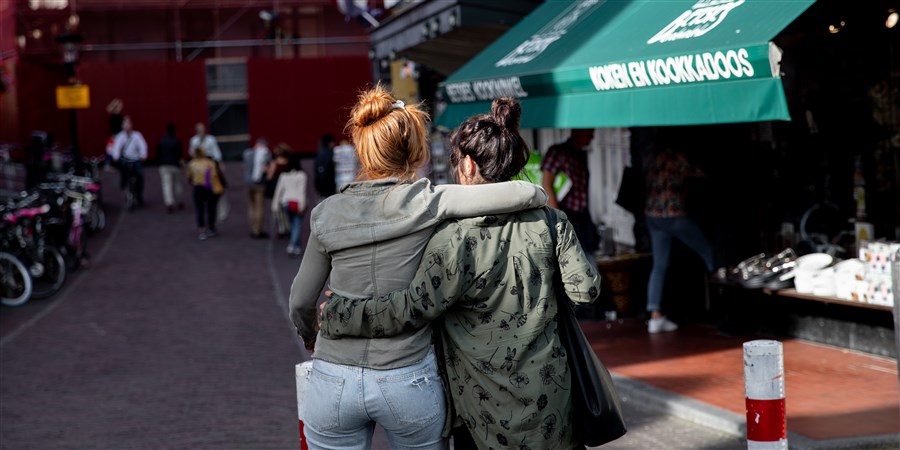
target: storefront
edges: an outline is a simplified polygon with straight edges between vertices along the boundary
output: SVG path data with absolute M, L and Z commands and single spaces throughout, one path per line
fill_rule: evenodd
M 687 149 L 710 176 L 702 190 L 703 220 L 716 248 L 717 266 L 731 266 L 759 252 L 774 253 L 788 245 L 809 245 L 799 241 L 804 215 L 817 204 L 827 204 L 840 229 L 828 231 L 826 241 L 838 247 L 854 247 L 835 240 L 848 228 L 852 238 L 858 203 L 854 198 L 854 161 L 858 160 L 869 197 L 867 212 L 876 238 L 897 239 L 897 145 L 897 65 L 892 46 L 898 35 L 884 18 L 890 14 L 888 1 L 847 11 L 847 6 L 830 0 L 773 2 L 688 0 L 665 2 L 547 2 L 444 81 L 441 88 L 444 104 L 436 123 L 451 128 L 470 115 L 487 111 L 492 97 L 513 96 L 522 101 L 522 127 L 537 129 L 532 144 L 541 150 L 564 137 L 566 128 L 599 128 L 590 159 L 593 219 L 614 225 L 619 243 L 637 245 L 623 211 L 614 203 L 623 167 L 636 161 L 653 144 L 661 130 Z M 703 303 L 702 287 L 689 292 Z M 854 257 L 853 249 L 839 257 Z M 614 143 L 628 141 L 627 149 Z

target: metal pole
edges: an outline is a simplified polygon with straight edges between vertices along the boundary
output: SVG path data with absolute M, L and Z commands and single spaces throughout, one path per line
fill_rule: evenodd
M 80 150 L 79 142 L 77 109 L 70 109 L 70 121 L 72 145 L 71 150 L 74 166 L 74 174 L 78 176 L 83 176 L 83 163 Z M 77 84 L 77 80 L 75 66 L 76 62 L 68 62 L 66 63 L 70 78 L 70 82 L 73 86 Z
M 783 345 L 779 341 L 769 340 L 754 340 L 743 344 L 743 354 L 745 385 L 747 429 L 747 442 L 748 450 L 788 450 L 786 422 Z
M 893 313 L 895 337 L 895 341 L 897 350 L 898 380 L 900 383 L 900 252 L 895 252 L 895 254 L 891 255 L 891 272 L 893 296 Z

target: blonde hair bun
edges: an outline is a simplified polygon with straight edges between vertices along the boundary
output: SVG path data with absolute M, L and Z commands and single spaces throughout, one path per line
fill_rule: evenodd
M 378 85 L 373 88 L 360 93 L 357 102 L 352 111 L 350 121 L 355 127 L 360 128 L 366 127 L 374 123 L 383 118 L 392 112 L 395 100 L 391 94 L 380 85 Z
M 417 178 L 416 172 L 428 158 L 428 135 L 426 127 L 429 116 L 419 105 L 407 105 L 395 99 L 392 94 L 379 84 L 359 94 L 357 103 L 353 108 L 345 129 L 351 137 L 357 152 L 361 168 L 358 179 L 369 179 L 398 178 L 402 180 L 412 180 Z

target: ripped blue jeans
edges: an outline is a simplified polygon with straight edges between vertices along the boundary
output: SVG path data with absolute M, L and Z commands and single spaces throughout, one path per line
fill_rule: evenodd
M 371 448 L 373 432 L 376 423 L 384 429 L 392 449 L 446 449 L 449 443 L 441 437 L 446 416 L 443 390 L 434 353 L 430 351 L 425 358 L 417 363 L 403 368 L 382 370 L 335 364 L 314 358 L 306 399 L 304 431 L 310 449 L 349 450 L 367 450 Z

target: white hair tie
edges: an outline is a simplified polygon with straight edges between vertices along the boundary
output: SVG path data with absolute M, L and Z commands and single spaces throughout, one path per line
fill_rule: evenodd
M 392 105 L 392 109 L 402 109 L 405 107 L 405 103 L 401 100 L 396 100 Z

